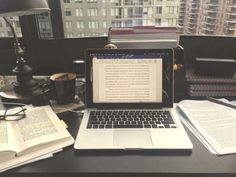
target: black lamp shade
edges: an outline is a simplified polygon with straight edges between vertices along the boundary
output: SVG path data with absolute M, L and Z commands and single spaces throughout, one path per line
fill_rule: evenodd
M 29 15 L 41 13 L 45 12 L 50 11 L 50 9 L 48 5 L 47 0 L 0 0 L 0 16 L 16 16 Z

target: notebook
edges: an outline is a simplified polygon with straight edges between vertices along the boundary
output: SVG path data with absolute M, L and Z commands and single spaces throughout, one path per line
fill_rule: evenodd
M 91 49 L 86 52 L 86 109 L 80 125 L 74 146 L 75 149 L 84 150 L 150 150 L 160 149 L 169 150 L 179 150 L 192 149 L 193 146 L 180 121 L 176 111 L 173 107 L 173 49 Z

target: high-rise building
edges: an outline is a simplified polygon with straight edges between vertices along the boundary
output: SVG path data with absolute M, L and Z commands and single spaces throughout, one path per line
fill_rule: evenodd
M 146 25 L 169 26 L 177 26 L 178 22 L 178 18 L 179 0 L 61 0 L 61 6 L 63 11 L 62 16 L 64 27 L 65 37 L 100 36 L 107 35 L 109 27 L 119 27 L 142 26 Z
M 183 29 L 185 22 L 186 7 L 186 0 L 180 0 L 179 11 L 179 13 L 178 24 L 181 32 L 183 33 Z
M 74 37 L 101 36 L 106 36 L 110 27 L 120 27 L 143 26 L 151 25 L 162 26 L 177 26 L 178 22 L 178 18 L 179 0 L 60 0 L 60 5 L 62 17 L 62 22 L 63 26 L 64 36 L 69 38 Z M 40 37 L 44 38 L 48 38 L 53 37 L 51 22 L 50 16 L 46 13 L 37 15 L 37 19 L 39 28 Z M 10 31 L 3 20 L 0 20 L 0 37 L 5 37 L 12 36 Z M 19 21 L 17 17 L 12 17 L 11 21 L 17 24 L 16 32 L 19 32 L 19 36 L 21 35 L 20 30 Z
M 182 28 L 182 33 L 192 34 L 215 35 L 225 35 L 236 36 L 236 26 L 235 28 L 236 20 L 236 0 L 181 0 L 180 7 L 179 12 L 180 10 L 179 17 L 179 24 Z
M 44 14 L 37 15 L 37 20 L 39 29 L 40 37 L 45 38 L 45 37 L 48 38 L 53 37 L 51 22 L 49 13 L 42 13 Z M 6 23 L 4 19 L 0 17 L 0 37 L 13 37 L 12 31 L 11 30 L 8 24 Z M 19 17 L 7 17 L 9 21 L 10 21 L 13 26 L 16 33 L 17 37 L 21 37 L 22 36 L 20 24 L 19 19 Z
M 0 37 L 6 37 L 13 36 L 12 32 L 9 26 L 5 21 L 4 19 L 0 17 Z M 22 36 L 21 30 L 20 26 L 19 19 L 18 17 L 12 17 L 8 18 L 9 20 L 12 24 L 15 30 L 17 36 L 20 37 Z

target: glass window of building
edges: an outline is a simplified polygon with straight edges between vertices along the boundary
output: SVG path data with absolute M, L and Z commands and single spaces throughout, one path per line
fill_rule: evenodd
M 77 21 L 76 24 L 78 29 L 84 29 L 84 22 L 82 21 Z
M 105 16 L 106 16 L 106 8 L 103 8 L 102 11 L 102 15 Z
M 71 16 L 72 15 L 71 10 L 66 9 L 65 12 L 65 16 Z
M 156 14 L 162 14 L 162 6 L 157 6 L 156 9 Z
M 107 22 L 105 21 L 103 21 L 103 28 L 107 29 Z
M 56 0 L 57 6 L 56 8 L 60 13 L 63 26 L 64 37 L 68 36 L 73 37 L 95 35 L 94 29 L 96 26 L 96 35 L 101 36 L 108 33 L 108 29 L 111 27 L 130 27 L 138 25 L 174 26 L 178 26 L 182 34 L 222 35 L 236 36 L 236 0 L 155 0 L 78 0 Z M 40 35 L 45 36 L 52 37 L 52 30 L 54 27 L 53 20 L 51 20 L 51 14 L 46 13 L 41 15 L 37 15 L 37 19 Z M 2 18 L 0 18 L 0 33 L 1 37 L 7 37 L 11 34 L 8 26 L 7 26 Z M 10 20 L 16 29 L 18 35 L 21 35 L 21 31 L 18 17 L 12 17 Z M 72 23 L 71 28 L 69 28 L 67 21 L 71 21 Z M 46 29 L 45 26 L 49 27 L 51 29 Z M 92 21 L 97 21 L 96 23 L 92 23 Z M 50 13 L 54 13 L 53 9 Z M 83 26 L 81 21 L 84 21 Z M 62 9 L 58 9 L 59 6 Z M 90 20 L 90 26 L 88 23 Z
M 77 8 L 76 10 L 75 8 L 76 16 L 83 16 L 83 9 L 79 8 Z
M 89 29 L 98 29 L 98 21 L 89 21 L 88 24 Z
M 1 16 L 0 18 L 0 37 L 13 37 L 13 35 L 9 26 Z M 7 17 L 10 22 L 14 28 L 17 36 L 20 37 L 22 37 L 22 35 L 19 19 L 18 17 Z
M 98 14 L 98 9 L 96 8 L 89 8 L 88 11 L 88 16 L 97 16 Z
M 66 29 L 71 29 L 72 27 L 72 21 L 68 21 L 64 22 L 66 23 Z

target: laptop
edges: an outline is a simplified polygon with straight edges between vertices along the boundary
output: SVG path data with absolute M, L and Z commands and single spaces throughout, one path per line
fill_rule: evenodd
M 86 68 L 86 107 L 78 132 L 74 146 L 75 149 L 84 150 L 163 150 L 191 150 L 193 146 L 180 121 L 176 111 L 173 107 L 173 49 L 91 49 L 86 52 L 86 60 L 85 64 Z

